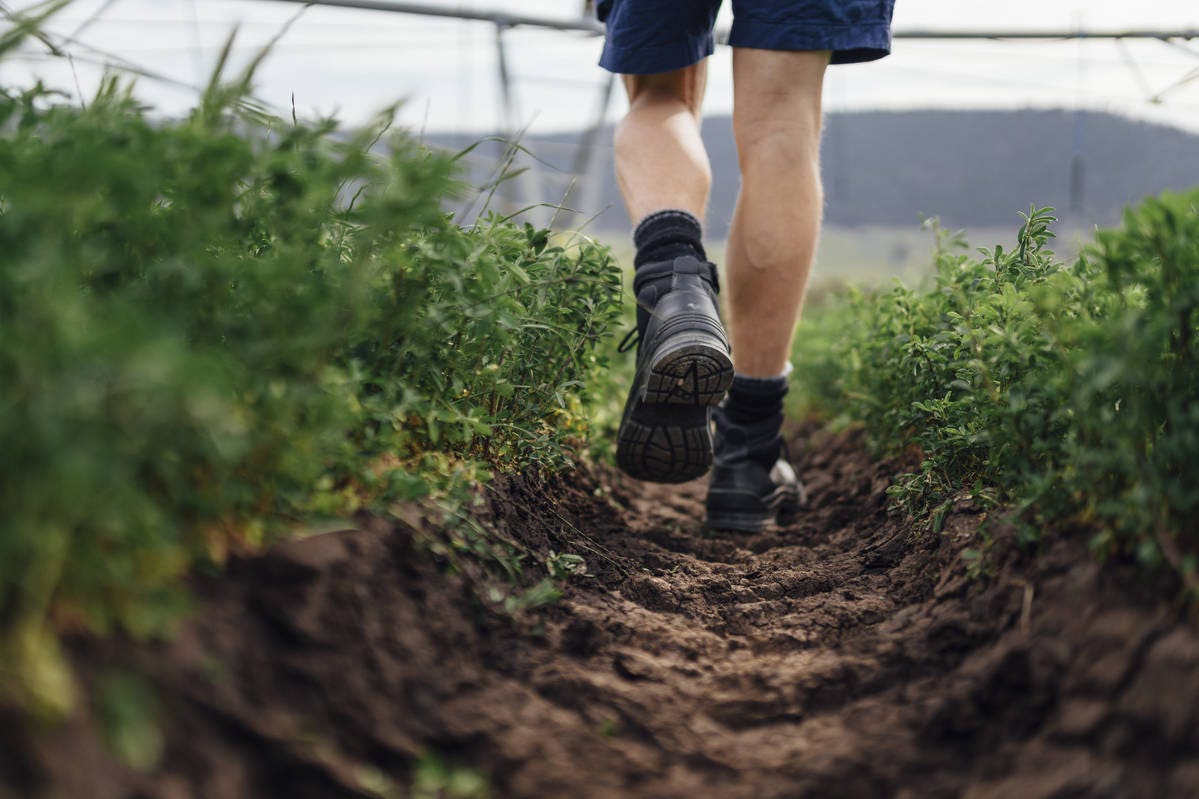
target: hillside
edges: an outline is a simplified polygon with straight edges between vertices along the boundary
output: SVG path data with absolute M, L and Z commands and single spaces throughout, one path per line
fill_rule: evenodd
M 913 226 L 924 216 L 939 216 L 947 226 L 969 228 L 1008 226 L 1014 223 L 1013 210 L 1033 204 L 1055 206 L 1068 227 L 1082 228 L 1116 223 L 1123 207 L 1148 195 L 1199 185 L 1199 136 L 1175 128 L 1145 123 L 1110 114 L 1057 110 L 981 111 L 919 111 L 828 114 L 825 127 L 824 166 L 828 223 L 833 226 Z M 735 199 L 738 176 L 730 117 L 717 115 L 705 121 L 703 132 L 713 164 L 714 186 L 707 222 L 713 238 L 724 239 Z M 594 230 L 618 232 L 628 229 L 611 162 L 611 128 L 600 132 L 603 184 L 598 201 L 579 208 L 588 217 L 606 208 L 592 224 Z M 541 160 L 564 171 L 572 164 L 577 133 L 528 137 L 523 143 Z M 428 135 L 428 142 L 458 149 L 472 142 L 471 136 Z M 1080 192 L 1071 198 L 1072 166 L 1076 140 L 1081 153 Z M 554 175 L 542 166 L 545 184 L 565 187 L 565 174 Z

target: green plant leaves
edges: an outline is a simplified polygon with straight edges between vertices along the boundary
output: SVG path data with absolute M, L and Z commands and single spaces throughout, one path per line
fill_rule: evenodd
M 453 160 L 397 134 L 375 151 L 391 119 L 344 137 L 328 122 L 309 125 L 245 115 L 241 102 L 251 71 L 225 87 L 219 75 L 190 119 L 152 123 L 115 81 L 84 108 L 69 107 L 39 87 L 22 94 L 0 90 L 0 407 L 0 666 L 18 693 L 46 675 L 25 698 L 57 716 L 69 706 L 70 686 L 53 641 L 58 626 L 145 636 L 164 634 L 187 606 L 178 578 L 195 564 L 217 564 L 324 519 L 439 494 L 463 494 L 497 469 L 556 468 L 569 462 L 569 444 L 586 432 L 586 398 L 598 365 L 592 353 L 620 312 L 620 271 L 605 250 L 585 240 L 560 244 L 550 232 L 488 216 L 463 229 L 442 208 L 460 192 Z M 119 738 L 139 753 L 141 732 Z
M 1149 199 L 1126 212 L 1122 228 L 1102 231 L 1072 266 L 1059 263 L 1049 249 L 1051 209 L 1029 209 L 1013 252 L 996 247 L 974 260 L 961 253 L 961 237 L 937 233 L 936 271 L 930 286 L 918 291 L 901 286 L 874 294 L 854 293 L 834 307 L 811 314 L 800 331 L 796 383 L 812 405 L 839 410 L 847 418 L 865 423 L 879 448 L 893 453 L 914 447 L 922 457 L 920 472 L 899 478 L 889 491 L 900 506 L 938 526 L 948 501 L 959 494 L 984 492 L 1023 510 L 1026 542 L 1033 544 L 1047 521 L 1073 517 L 1099 529 L 1092 542 L 1098 554 L 1128 553 L 1149 565 L 1168 561 L 1193 592 L 1197 585 L 1194 566 L 1199 537 L 1193 522 L 1199 503 L 1199 259 L 1199 190 Z

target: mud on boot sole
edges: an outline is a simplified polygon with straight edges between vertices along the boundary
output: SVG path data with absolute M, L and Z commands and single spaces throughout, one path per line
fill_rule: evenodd
M 723 398 L 733 380 L 733 365 L 727 351 L 697 336 L 698 340 L 684 341 L 657 352 L 639 372 L 622 421 L 617 441 L 617 462 L 620 468 L 635 479 L 661 483 L 681 483 L 700 477 L 708 471 L 713 460 L 710 412 Z
M 696 341 L 675 346 L 655 355 L 650 365 L 642 399 L 644 403 L 659 404 L 715 406 L 723 399 L 733 381 L 734 371 L 732 360 L 727 352 L 705 341 Z
M 640 403 L 622 422 L 617 443 L 617 463 L 622 470 L 635 479 L 660 483 L 682 483 L 699 477 L 709 471 L 713 458 L 708 406 Z

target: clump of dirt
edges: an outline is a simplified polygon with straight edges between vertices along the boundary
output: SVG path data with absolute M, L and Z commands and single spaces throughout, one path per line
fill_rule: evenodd
M 570 580 L 556 606 L 509 616 L 479 599 L 474 580 L 450 573 L 421 543 L 420 524 L 366 520 L 360 529 L 293 541 L 196 584 L 202 607 L 180 636 L 164 645 L 131 647 L 79 642 L 76 655 L 85 674 L 118 663 L 147 675 L 167 709 L 165 755 L 155 772 L 139 775 L 113 764 L 82 717 L 56 736 L 38 738 L 0 778 L 23 795 L 164 797 L 370 797 L 410 783 L 412 765 L 427 752 L 484 772 L 498 797 L 881 797 L 1199 797 L 1199 638 L 1165 591 L 1144 584 L 1133 569 L 1097 566 L 1074 536 L 1058 536 L 1033 560 L 1003 547 L 992 580 L 970 578 L 960 552 L 974 544 L 983 511 L 964 502 L 952 509 L 941 534 L 919 533 L 887 507 L 885 491 L 898 466 L 869 458 L 857 434 L 829 435 L 814 427 L 798 432 L 792 446 L 812 504 L 793 526 L 747 537 L 706 536 L 701 529 L 703 481 L 678 487 L 637 484 L 603 468 L 545 482 L 516 479 L 492 492 L 486 522 L 497 534 L 537 550 L 583 554 L 590 576 Z

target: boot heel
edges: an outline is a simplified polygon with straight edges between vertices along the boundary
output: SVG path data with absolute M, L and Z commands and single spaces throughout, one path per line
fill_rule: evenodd
M 708 336 L 693 335 L 672 346 L 668 351 L 654 356 L 646 382 L 643 398 L 645 402 L 659 404 L 715 406 L 723 399 L 732 383 L 734 372 L 732 360 L 722 343 Z

